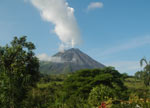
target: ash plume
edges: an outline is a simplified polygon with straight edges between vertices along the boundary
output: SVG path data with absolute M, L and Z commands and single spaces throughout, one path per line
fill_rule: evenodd
M 66 48 L 70 48 L 75 46 L 76 45 L 80 44 L 80 42 L 81 42 L 79 29 L 74 15 L 74 8 L 70 7 L 69 6 L 68 2 L 65 0 L 30 0 L 30 1 L 40 12 L 41 17 L 46 21 L 50 22 L 50 23 L 54 24 L 54 33 L 58 36 L 61 41 L 61 43 L 59 49 L 61 51 L 62 51 Z

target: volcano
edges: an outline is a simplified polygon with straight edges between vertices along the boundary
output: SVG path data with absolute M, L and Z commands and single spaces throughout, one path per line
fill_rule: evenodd
M 76 70 L 87 69 L 103 68 L 106 66 L 102 64 L 93 59 L 86 54 L 79 50 L 80 49 L 74 48 L 70 48 L 72 49 L 66 50 L 63 52 L 59 52 L 52 56 L 52 58 L 57 59 L 55 60 L 47 62 L 49 61 L 41 61 L 40 64 L 40 71 L 41 73 L 50 74 L 63 74 L 78 71 Z

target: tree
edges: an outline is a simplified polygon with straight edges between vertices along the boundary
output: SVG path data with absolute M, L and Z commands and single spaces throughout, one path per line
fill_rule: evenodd
M 134 75 L 137 80 L 143 80 L 143 71 L 137 71 Z
M 64 91 L 66 92 L 65 97 L 66 100 L 72 97 L 79 97 L 85 99 L 87 99 L 89 95 L 89 94 L 93 88 L 101 84 L 102 84 L 111 88 L 115 91 L 115 94 L 117 98 L 127 97 L 122 94 L 127 90 L 122 81 L 122 76 L 118 71 L 111 67 L 105 67 L 107 68 L 97 69 L 90 69 L 92 70 L 87 69 L 78 71 L 68 77 L 64 82 Z
M 21 104 L 22 105 L 24 100 L 26 97 L 27 93 L 30 89 L 32 87 L 36 85 L 34 84 L 38 81 L 39 75 L 39 62 L 33 51 L 35 48 L 34 44 L 26 41 L 26 36 L 24 36 L 19 38 L 15 37 L 14 38 L 10 45 L 7 45 L 3 47 L 0 47 L 0 101 L 1 107 L 6 108 L 21 108 Z
M 145 59 L 147 58 L 142 58 L 140 61 L 141 68 L 142 67 L 144 62 L 146 64 L 144 68 L 143 74 L 144 82 L 145 86 L 149 86 L 150 84 L 150 60 L 149 62 Z

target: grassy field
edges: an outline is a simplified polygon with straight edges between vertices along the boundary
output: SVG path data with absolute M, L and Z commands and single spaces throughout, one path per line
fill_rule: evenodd
M 143 81 L 139 80 L 136 80 L 136 79 L 132 77 L 133 78 L 126 78 L 124 82 L 125 86 L 129 88 L 130 89 L 140 89 L 144 87 L 145 88 Z

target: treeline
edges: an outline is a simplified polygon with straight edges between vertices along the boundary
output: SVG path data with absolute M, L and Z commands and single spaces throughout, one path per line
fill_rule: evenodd
M 90 69 L 81 70 L 70 74 L 48 75 L 40 74 L 39 69 L 39 61 L 36 57 L 33 51 L 35 48 L 34 44 L 26 41 L 26 36 L 19 38 L 15 37 L 13 41 L 10 44 L 0 48 L 0 108 L 133 108 L 137 107 L 148 108 L 150 107 L 148 99 L 149 93 L 145 90 L 149 90 L 148 85 L 144 85 L 145 84 L 143 78 L 139 80 L 139 74 L 134 75 L 137 77 L 130 77 L 126 74 L 121 74 L 116 70 L 112 67 L 108 67 L 101 69 L 96 69 L 88 70 Z M 138 90 L 142 87 L 143 92 L 140 95 Z M 138 84 L 142 85 L 138 88 L 134 87 Z

